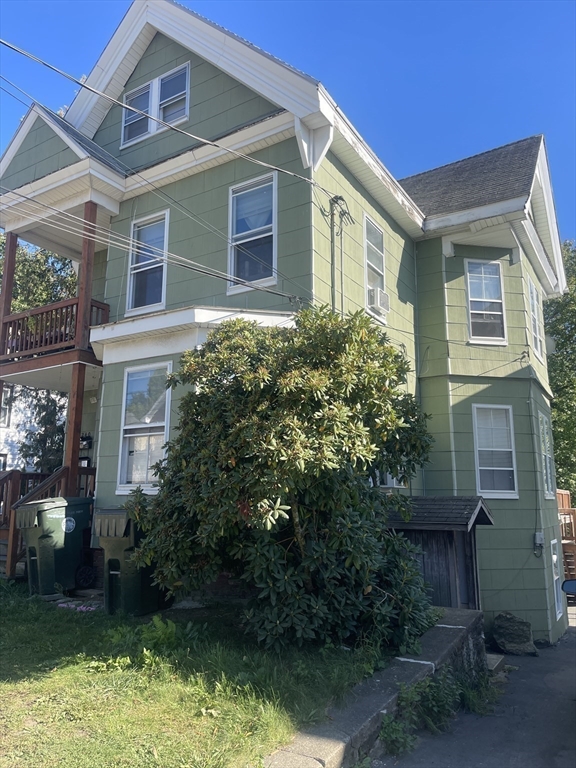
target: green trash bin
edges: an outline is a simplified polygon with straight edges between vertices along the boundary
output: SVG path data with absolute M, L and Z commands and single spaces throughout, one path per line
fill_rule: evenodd
M 72 498 L 55 497 L 26 503 L 16 508 L 16 527 L 21 530 L 27 549 L 27 560 L 28 578 L 30 594 L 53 594 L 61 589 L 65 592 L 75 589 L 76 583 L 76 572 L 83 562 L 84 531 L 90 528 L 93 499 L 84 497 Z
M 164 591 L 152 583 L 154 566 L 137 567 L 133 559 L 134 551 L 142 537 L 142 533 L 124 510 L 107 510 L 101 509 L 95 511 L 94 526 L 94 534 L 99 537 L 99 543 L 104 552 L 104 598 L 105 610 L 111 614 L 121 611 L 135 615 L 144 615 L 167 607 L 168 603 Z

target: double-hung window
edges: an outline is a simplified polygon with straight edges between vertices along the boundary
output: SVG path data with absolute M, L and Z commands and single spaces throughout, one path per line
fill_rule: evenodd
M 517 478 L 513 431 L 512 408 L 508 406 L 476 405 L 472 405 L 474 431 L 477 485 L 478 494 L 491 498 L 517 498 Z
M 187 119 L 189 110 L 189 66 L 186 64 L 159 77 L 126 94 L 124 100 L 125 106 L 140 110 L 136 112 L 129 109 L 123 109 L 122 147 L 133 143 L 167 128 L 156 120 L 173 125 Z
M 552 438 L 549 420 L 544 414 L 539 413 L 539 426 L 542 466 L 545 496 L 549 498 L 555 498 L 555 478 L 553 457 Z
M 498 262 L 477 261 L 466 261 L 467 270 L 470 340 L 496 343 L 506 342 L 501 267 Z
M 147 311 L 163 308 L 165 300 L 165 284 L 168 219 L 168 211 L 132 222 L 132 241 L 130 258 L 128 288 L 127 311 Z
M 274 174 L 232 188 L 230 192 L 230 230 L 229 273 L 243 281 L 271 284 L 276 281 L 276 178 Z M 228 292 L 232 293 L 248 289 L 241 283 L 229 282 Z
M 150 487 L 154 480 L 153 466 L 164 457 L 163 447 L 168 438 L 167 432 L 169 405 L 169 393 L 166 388 L 166 381 L 171 369 L 170 363 L 162 363 L 155 366 L 126 369 L 125 375 L 122 421 L 121 453 L 118 485 L 120 491 L 137 486 Z
M 0 427 L 10 427 L 12 406 L 11 400 L 13 392 L 13 386 L 4 383 L 2 393 L 0 407 Z
M 384 236 L 382 230 L 377 227 L 367 216 L 365 219 L 365 243 L 368 297 L 367 302 L 368 306 L 375 303 L 370 299 L 373 294 L 373 289 L 379 289 L 384 291 L 385 283 Z
M 532 337 L 534 350 L 537 356 L 541 359 L 543 358 L 544 346 L 543 319 L 542 314 L 541 297 L 532 280 L 529 280 L 529 287 L 530 309 Z

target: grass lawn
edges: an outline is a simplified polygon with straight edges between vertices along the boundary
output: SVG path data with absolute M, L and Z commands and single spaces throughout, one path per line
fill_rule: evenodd
M 350 651 L 330 647 L 305 651 L 293 649 L 280 655 L 258 649 L 240 630 L 238 612 L 231 607 L 217 605 L 194 612 L 171 611 L 164 615 L 176 623 L 107 616 L 102 611 L 79 613 L 28 596 L 24 587 L 0 581 L 0 768 L 243 768 L 260 766 L 262 758 L 290 739 L 297 728 L 323 718 L 327 704 L 339 700 L 352 685 L 373 671 L 379 655 L 369 649 Z

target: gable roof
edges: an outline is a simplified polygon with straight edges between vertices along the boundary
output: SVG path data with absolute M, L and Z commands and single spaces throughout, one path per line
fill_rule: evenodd
M 399 529 L 440 530 L 463 530 L 470 531 L 474 525 L 493 525 L 494 521 L 484 499 L 479 496 L 471 496 L 429 497 L 411 497 L 412 509 L 412 515 L 410 520 L 406 521 L 397 513 L 390 513 L 388 521 L 389 527 Z
M 521 197 L 529 198 L 531 191 L 539 153 L 543 139 L 542 135 L 536 135 L 418 174 L 398 180 L 401 185 L 427 216 L 452 213 Z

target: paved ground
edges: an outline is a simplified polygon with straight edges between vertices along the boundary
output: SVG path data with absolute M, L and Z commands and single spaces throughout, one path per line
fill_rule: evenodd
M 520 668 L 511 672 L 504 694 L 498 703 L 494 715 L 482 718 L 471 714 L 458 716 L 450 732 L 439 736 L 423 735 L 415 752 L 400 758 L 385 757 L 372 763 L 375 768 L 576 768 L 576 608 L 572 607 L 570 614 L 571 628 L 555 647 L 541 649 L 539 657 L 506 657 L 506 662 Z

